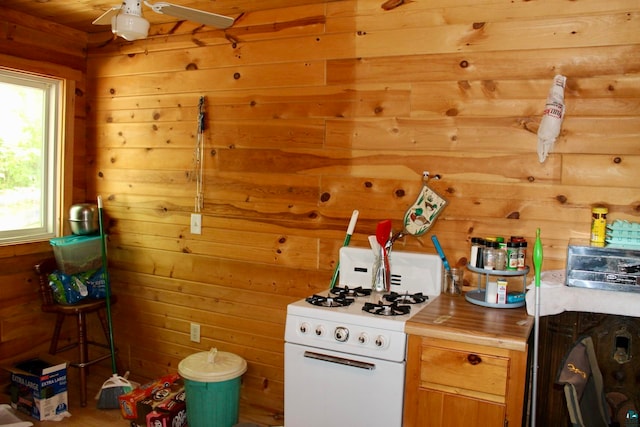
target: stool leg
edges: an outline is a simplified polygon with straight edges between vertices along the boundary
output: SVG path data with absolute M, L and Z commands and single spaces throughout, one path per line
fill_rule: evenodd
M 61 313 L 57 313 L 56 320 L 54 330 L 50 345 L 49 352 L 51 354 L 56 354 L 58 350 L 58 343 L 62 327 L 65 317 L 65 315 Z
M 79 312 L 77 317 L 78 327 L 79 364 L 78 365 L 80 377 L 81 406 L 85 407 L 87 403 L 87 393 L 86 389 L 87 375 L 86 369 L 87 369 L 86 363 L 88 360 L 88 352 L 86 324 L 86 317 L 85 313 Z

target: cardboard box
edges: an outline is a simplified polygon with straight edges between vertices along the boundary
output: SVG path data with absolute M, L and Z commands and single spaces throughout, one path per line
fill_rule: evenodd
M 183 389 L 175 395 L 168 397 L 154 408 L 155 409 L 146 416 L 146 427 L 187 427 L 188 425 L 187 421 L 185 397 L 184 389 Z
M 166 406 L 168 402 L 175 399 L 179 394 L 184 395 L 184 386 L 180 380 L 179 382 L 174 383 L 167 387 L 160 389 L 153 393 L 148 397 L 142 400 L 137 403 L 137 414 L 136 423 L 141 426 L 146 426 L 148 423 L 148 415 Z
M 173 374 L 169 374 L 160 378 L 144 384 L 128 393 L 118 396 L 119 403 L 122 415 L 124 419 L 134 420 L 138 419 L 138 403 L 148 398 L 159 390 L 171 387 L 171 385 L 180 379 L 179 374 L 175 373 Z
M 506 304 L 507 302 L 507 290 L 508 284 L 507 280 L 503 279 L 497 279 L 497 303 L 500 304 Z
M 38 357 L 22 362 L 6 369 L 11 373 L 11 405 L 14 409 L 30 415 L 38 420 L 50 420 L 68 411 L 67 376 L 67 362 L 52 355 L 42 355 Z

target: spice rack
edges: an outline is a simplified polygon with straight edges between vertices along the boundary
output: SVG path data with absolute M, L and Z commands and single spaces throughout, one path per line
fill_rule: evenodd
M 490 276 L 499 276 L 506 277 L 523 276 L 523 284 L 522 291 L 526 293 L 526 277 L 529 271 L 529 267 L 527 266 L 522 270 L 489 270 L 487 269 L 474 267 L 467 263 L 467 269 L 478 274 L 478 289 L 466 292 L 465 295 L 465 299 L 471 303 L 485 307 L 496 308 L 518 308 L 524 306 L 526 302 L 524 300 L 512 303 L 496 304 L 498 303 L 490 303 L 485 301 L 486 291 L 486 287 Z M 481 286 L 483 282 L 482 277 L 484 274 L 484 290 Z

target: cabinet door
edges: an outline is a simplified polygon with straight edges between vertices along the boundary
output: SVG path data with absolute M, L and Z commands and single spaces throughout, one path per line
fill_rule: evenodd
M 504 405 L 426 389 L 420 389 L 417 393 L 417 401 L 416 420 L 412 425 L 416 426 L 443 427 L 467 427 L 471 426 L 486 427 L 505 427 L 505 409 Z
M 405 395 L 404 427 L 420 426 L 439 427 L 505 427 L 507 420 L 511 426 L 521 425 L 524 391 L 524 378 L 526 374 L 526 353 L 516 352 L 491 347 L 409 335 Z

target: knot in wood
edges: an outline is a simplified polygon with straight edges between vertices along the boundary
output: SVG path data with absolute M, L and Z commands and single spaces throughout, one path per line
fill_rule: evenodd
M 399 198 L 401 198 L 405 196 L 405 190 L 401 189 L 397 189 L 395 192 L 395 196 Z
M 484 27 L 485 23 L 486 22 L 474 22 L 472 26 L 474 30 L 482 29 Z
M 557 201 L 562 204 L 566 204 L 568 199 L 567 198 L 565 195 L 557 195 L 556 198 Z
M 469 354 L 467 357 L 467 361 L 472 365 L 477 365 L 482 362 L 482 360 L 480 356 L 476 354 Z
M 371 188 L 373 187 L 373 183 L 369 181 L 365 181 L 364 186 L 367 188 Z
M 623 161 L 622 160 L 620 157 L 615 157 L 613 160 L 614 163 L 619 164 Z
M 330 193 L 324 192 L 320 197 L 321 201 L 323 202 L 327 202 L 330 198 L 331 197 Z
M 459 65 L 461 68 L 465 68 L 469 67 L 469 62 L 466 60 L 462 60 L 459 64 Z
M 240 79 L 241 76 L 240 73 L 236 72 L 235 74 L 234 72 L 233 78 L 236 80 Z

